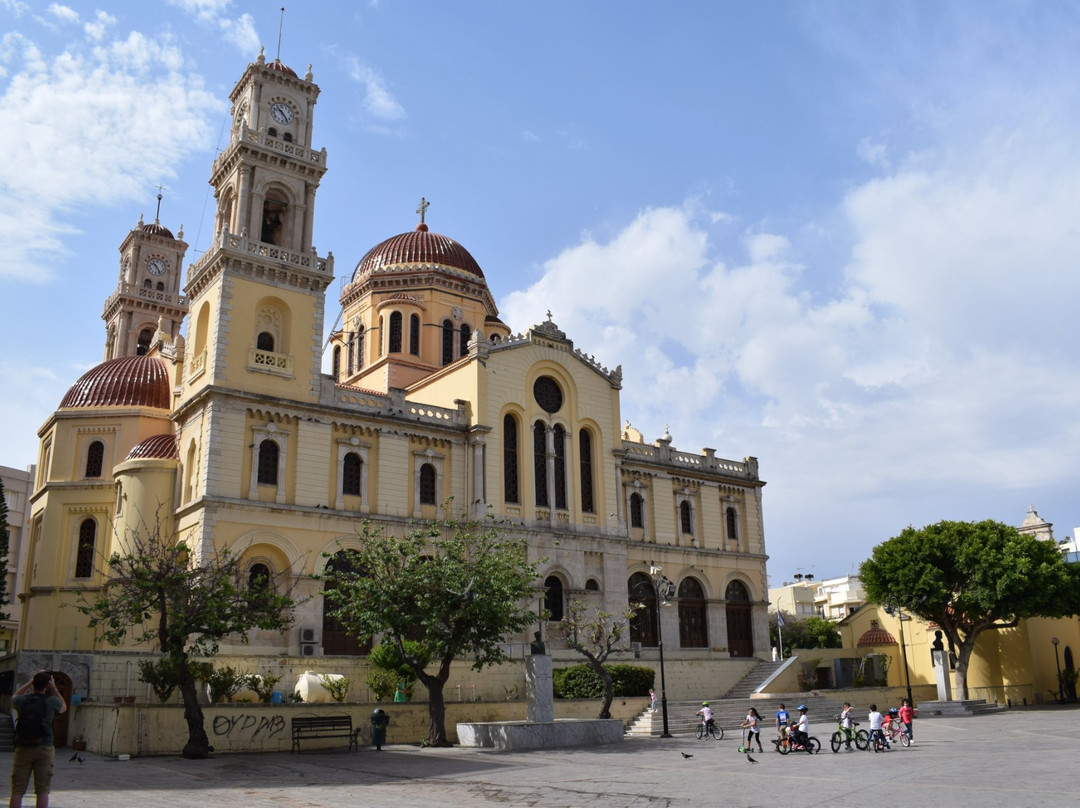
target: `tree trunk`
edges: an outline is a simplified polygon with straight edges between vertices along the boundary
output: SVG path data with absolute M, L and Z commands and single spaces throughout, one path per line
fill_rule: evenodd
M 970 659 L 974 646 L 974 637 L 969 636 L 965 638 L 964 642 L 959 645 L 955 673 L 955 690 L 954 699 L 960 701 L 968 699 L 967 681 L 967 677 Z
M 450 665 L 450 660 L 444 660 L 437 675 L 433 676 L 422 671 L 414 669 L 418 679 L 425 685 L 429 695 L 429 729 L 427 739 L 428 745 L 434 747 L 445 747 L 451 745 L 447 738 L 445 726 L 445 715 L 444 684 L 449 679 Z
M 605 668 L 602 662 L 590 659 L 589 664 L 602 680 L 603 688 L 603 703 L 598 718 L 601 719 L 611 719 L 610 707 L 613 701 L 613 683 L 611 674 Z
M 178 683 L 184 705 L 184 715 L 188 728 L 188 740 L 182 751 L 183 757 L 191 759 L 203 759 L 209 757 L 212 748 L 204 728 L 204 718 L 198 698 L 195 679 L 190 670 L 187 657 L 177 661 Z

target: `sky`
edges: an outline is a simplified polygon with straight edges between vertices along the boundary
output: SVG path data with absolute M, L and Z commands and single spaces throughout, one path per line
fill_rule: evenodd
M 621 413 L 652 443 L 669 429 L 677 450 L 760 459 L 769 575 L 775 586 L 798 572 L 822 578 L 853 573 L 875 546 L 910 525 L 991 518 L 1019 526 L 1031 504 L 1062 538 L 1080 523 L 1080 327 L 1075 319 L 1080 286 L 1080 5 L 1068 2 L 622 2 L 446 0 L 309 1 L 285 7 L 279 56 L 301 76 L 309 63 L 321 89 L 313 145 L 327 148 L 329 168 L 317 196 L 315 245 L 335 255 L 338 278 L 328 298 L 326 328 L 332 328 L 341 284 L 370 246 L 414 228 L 420 196 L 429 199 L 428 225 L 466 246 L 482 267 L 504 320 L 517 334 L 551 314 L 579 349 L 624 372 Z M 102 305 L 119 280 L 119 245 L 142 213 L 151 221 L 163 185 L 162 225 L 184 229 L 191 263 L 208 247 L 213 210 L 209 165 L 227 141 L 230 90 L 260 49 L 277 55 L 281 3 L 216 0 L 61 3 L 0 0 L 0 375 L 1 465 L 24 467 L 36 461 L 37 431 L 78 376 L 104 359 Z

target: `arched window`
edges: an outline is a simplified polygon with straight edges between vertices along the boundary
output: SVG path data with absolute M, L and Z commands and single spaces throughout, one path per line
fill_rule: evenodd
M 264 200 L 263 206 L 260 238 L 262 242 L 278 246 L 285 246 L 286 221 L 288 210 L 288 201 L 280 191 L 275 190 L 270 192 Z
M 445 366 L 453 362 L 454 358 L 454 336 L 455 336 L 453 324 L 450 320 L 444 320 L 442 326 L 442 342 L 441 365 Z
M 151 279 L 148 278 L 143 280 L 143 287 L 147 289 L 151 289 L 153 284 Z
M 395 311 L 390 314 L 389 323 L 388 348 L 388 353 L 400 353 L 402 349 L 402 313 Z
M 586 582 L 585 587 L 586 591 L 599 591 L 599 585 L 598 581 L 594 578 L 589 578 Z
M 379 328 L 377 348 L 377 356 L 382 356 L 383 352 L 383 344 L 385 331 L 384 328 L 384 317 L 380 316 L 379 319 Z
M 278 485 L 278 467 L 280 450 L 278 445 L 274 440 L 264 439 L 259 445 L 257 480 L 258 484 Z
M 548 620 L 555 622 L 563 621 L 564 613 L 563 585 L 561 579 L 556 576 L 550 576 L 545 579 L 544 584 L 546 590 L 545 597 L 544 606 L 549 615 Z
M 323 602 L 322 642 L 324 655 L 347 655 L 351 656 L 367 654 L 372 648 L 371 638 L 362 643 L 355 637 L 348 633 L 343 625 L 330 615 L 329 611 L 332 606 L 324 595 Z M 327 574 L 336 571 L 359 571 L 353 563 L 353 558 L 348 552 L 340 551 L 327 560 L 326 568 Z M 328 580 L 323 589 L 331 589 L 333 584 Z
M 555 489 L 555 508 L 560 509 L 567 509 L 566 458 L 566 430 L 562 425 L 556 424 L 553 430 L 554 436 L 554 467 Z
M 353 358 L 350 358 L 350 371 L 362 369 L 364 365 L 365 331 L 363 326 L 359 326 L 354 336 L 353 340 L 355 359 L 355 364 L 353 364 Z
M 413 355 L 420 356 L 420 345 L 421 323 L 420 316 L 413 313 L 410 317 L 410 342 L 409 352 Z
M 549 497 L 546 468 L 546 430 L 543 421 L 536 421 L 533 430 L 534 482 L 536 505 L 540 507 L 549 507 Z
M 737 519 L 737 514 L 734 507 L 728 507 L 725 512 L 726 522 L 727 537 L 730 541 L 737 542 L 739 538 L 738 534 Z
M 699 581 L 691 577 L 686 579 L 679 585 L 678 599 L 680 646 L 684 648 L 701 648 L 708 647 L 708 635 L 706 601 L 703 589 Z
M 164 291 L 165 287 L 164 288 L 164 283 L 160 281 L 156 283 L 156 287 L 155 287 L 157 291 Z
M 267 564 L 257 563 L 251 566 L 248 576 L 248 587 L 253 590 L 265 590 L 269 588 L 271 581 L 271 571 Z
M 85 472 L 85 477 L 90 478 L 97 478 L 102 477 L 104 457 L 104 446 L 103 442 L 94 440 L 89 446 L 87 452 Z
M 361 492 L 362 460 L 358 454 L 354 452 L 349 452 L 344 456 L 342 471 L 342 494 L 359 496 Z
M 749 593 L 744 584 L 737 580 L 732 580 L 725 590 L 728 635 L 728 644 L 729 652 L 732 657 L 750 657 L 754 654 L 751 606 Z
M 136 351 L 137 355 L 142 356 L 147 354 L 154 336 L 154 329 L 146 328 L 140 331 L 137 342 Z
M 274 127 L 269 127 L 267 131 L 268 131 L 268 135 L 271 137 L 276 137 L 278 136 L 278 132 L 276 128 Z
M 420 473 L 420 503 L 433 505 L 437 504 L 436 493 L 436 471 L 433 465 L 429 463 L 425 463 L 421 466 Z
M 644 499 L 641 494 L 634 492 L 630 498 L 630 519 L 632 528 L 644 528 Z
M 520 502 L 518 463 L 518 425 L 517 418 L 511 414 L 506 414 L 503 420 L 503 461 L 504 501 L 515 503 Z
M 459 356 L 465 356 L 469 354 L 468 344 L 472 336 L 471 327 L 467 324 L 463 323 L 460 327 L 460 345 Z
M 259 333 L 257 337 L 256 348 L 261 351 L 273 352 L 275 343 L 273 334 L 264 331 Z
M 630 621 L 630 640 L 649 648 L 658 646 L 658 615 L 656 591 L 652 581 L 646 574 L 638 572 L 632 575 L 628 583 L 628 599 L 630 607 L 639 606 Z
M 96 522 L 91 518 L 87 518 L 80 524 L 75 569 L 75 578 L 89 578 L 93 574 L 96 543 Z
M 335 346 L 332 356 L 332 374 L 335 380 L 340 379 L 341 348 L 340 346 Z
M 579 453 L 581 497 L 581 508 L 584 513 L 595 513 L 593 486 L 593 466 L 591 432 L 582 428 L 579 432 Z
M 285 132 L 282 136 L 283 142 L 293 142 L 293 135 L 289 132 Z
M 679 506 L 681 530 L 682 534 L 693 535 L 692 510 L 689 502 L 684 500 Z

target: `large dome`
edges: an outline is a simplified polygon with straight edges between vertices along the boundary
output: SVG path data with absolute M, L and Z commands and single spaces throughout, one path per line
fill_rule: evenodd
M 140 406 L 169 409 L 171 405 L 170 381 L 165 364 L 161 359 L 144 356 L 126 356 L 104 362 L 86 373 L 69 389 L 60 404 L 60 409 L 87 407 L 130 406 Z
M 129 453 L 126 460 L 143 459 L 158 459 L 179 460 L 179 454 L 177 438 L 172 434 L 158 434 L 145 439 L 135 446 Z
M 367 274 L 389 270 L 400 265 L 437 265 L 463 271 L 483 279 L 483 273 L 473 256 L 459 243 L 448 237 L 430 232 L 425 223 L 420 223 L 414 231 L 391 237 L 369 250 L 359 263 L 353 277 L 354 282 Z

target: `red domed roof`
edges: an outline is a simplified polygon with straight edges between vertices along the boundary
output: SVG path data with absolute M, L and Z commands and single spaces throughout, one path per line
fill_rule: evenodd
M 172 434 L 159 434 L 145 439 L 135 446 L 129 453 L 126 460 L 143 459 L 160 459 L 179 460 L 179 454 L 177 438 Z
M 381 271 L 402 264 L 418 264 L 439 265 L 464 271 L 483 279 L 484 275 L 477 262 L 463 246 L 449 237 L 429 232 L 426 224 L 420 223 L 414 231 L 389 238 L 370 250 L 359 263 L 353 277 L 354 281 L 368 273 Z
M 292 77 L 296 78 L 297 74 L 290 68 L 278 59 L 266 63 L 265 68 L 279 72 Z
M 170 381 L 165 364 L 161 359 L 144 356 L 127 356 L 107 361 L 97 366 L 82 376 L 68 391 L 60 404 L 60 409 L 87 407 L 126 406 L 140 406 L 169 409 L 171 405 Z
M 894 644 L 897 642 L 894 636 L 884 628 L 874 625 L 861 635 L 857 643 L 857 647 Z
M 166 237 L 170 239 L 174 239 L 174 235 L 170 230 L 162 225 L 156 220 L 153 224 L 144 224 L 141 230 L 145 233 Z

